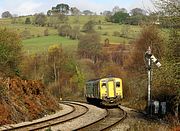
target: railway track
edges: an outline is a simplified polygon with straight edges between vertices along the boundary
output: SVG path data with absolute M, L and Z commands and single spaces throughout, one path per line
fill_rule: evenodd
M 96 131 L 107 130 L 114 126 L 122 121 L 127 117 L 127 113 L 123 110 L 121 108 L 115 107 L 117 108 L 107 109 L 106 109 L 108 113 L 106 116 L 106 117 L 103 118 L 88 125 L 75 129 L 75 130 L 82 131 L 93 131 L 91 130 Z
M 83 115 L 88 112 L 88 107 L 85 106 L 81 104 L 76 103 L 72 104 L 68 103 L 62 103 L 69 106 L 72 108 L 72 111 L 69 112 L 63 115 L 59 115 L 55 117 L 48 119 L 33 123 L 23 125 L 19 126 L 13 126 L 5 127 L 5 129 L 0 129 L 0 130 L 4 131 L 9 130 L 7 131 L 11 130 L 26 131 L 24 130 L 30 131 L 45 129 L 56 125 L 61 124 L 68 121 L 72 120 Z
M 54 131 L 55 130 L 77 130 L 82 131 L 93 130 L 104 130 L 109 129 L 126 118 L 127 114 L 125 111 L 118 107 L 114 108 L 99 108 L 95 106 L 87 104 L 88 103 L 80 102 L 64 101 L 60 103 L 63 104 L 73 109 L 62 115 L 55 115 L 54 117 L 36 122 L 33 122 L 29 124 L 19 125 L 10 126 L 3 129 L 0 128 L 0 130 L 14 130 L 23 131 L 28 130 L 26 131 L 43 130 L 50 129 Z

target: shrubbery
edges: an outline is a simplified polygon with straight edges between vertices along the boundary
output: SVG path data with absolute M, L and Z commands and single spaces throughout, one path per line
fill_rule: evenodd
M 7 75 L 15 75 L 17 72 L 19 63 L 21 59 L 22 53 L 22 48 L 20 36 L 18 34 L 7 29 L 0 29 L 0 66 L 0 72 L 2 72 L 6 74 Z

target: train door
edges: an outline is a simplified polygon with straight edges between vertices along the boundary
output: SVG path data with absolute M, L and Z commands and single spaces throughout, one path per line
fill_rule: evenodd
M 108 90 L 108 96 L 111 97 L 115 97 L 114 93 L 115 95 L 114 85 L 115 87 L 114 82 L 115 81 L 110 80 L 112 81 L 108 81 L 108 88 L 107 86 Z

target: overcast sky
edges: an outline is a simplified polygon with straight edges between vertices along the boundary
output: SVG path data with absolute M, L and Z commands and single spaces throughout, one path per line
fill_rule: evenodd
M 153 7 L 151 3 L 151 0 L 0 0 L 0 14 L 5 11 L 10 11 L 11 14 L 26 15 L 42 12 L 46 13 L 52 6 L 56 6 L 58 4 L 63 3 L 67 4 L 71 7 L 76 7 L 82 11 L 87 9 L 97 13 L 98 14 L 103 11 L 106 10 L 112 11 L 113 7 L 118 6 L 121 8 L 125 8 L 129 11 L 134 8 L 137 7 L 145 9 L 153 9 Z

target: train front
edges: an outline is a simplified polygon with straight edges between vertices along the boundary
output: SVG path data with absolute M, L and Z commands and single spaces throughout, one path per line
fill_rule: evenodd
M 121 99 L 122 101 L 123 95 L 122 80 L 123 79 L 117 78 L 111 77 L 113 78 L 105 78 L 100 80 L 100 99 L 102 100 L 102 104 L 105 105 L 116 105 L 120 104 Z

